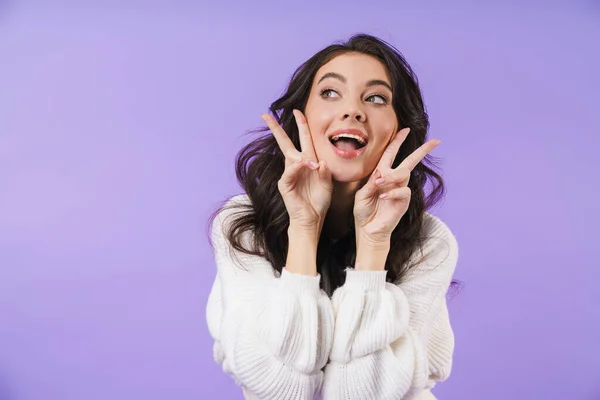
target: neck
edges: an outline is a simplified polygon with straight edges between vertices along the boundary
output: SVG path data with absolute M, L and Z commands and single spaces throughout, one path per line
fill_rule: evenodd
M 351 218 L 350 217 L 353 209 L 354 201 L 354 196 L 361 186 L 361 182 L 341 182 L 333 181 L 333 190 L 331 204 L 324 222 L 323 230 L 327 237 L 334 239 L 338 239 L 347 234 L 350 229 Z

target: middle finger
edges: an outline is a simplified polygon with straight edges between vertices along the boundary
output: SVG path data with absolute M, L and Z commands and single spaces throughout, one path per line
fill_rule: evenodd
M 275 119 L 271 115 L 267 114 L 262 114 L 261 117 L 267 124 L 272 133 L 276 140 L 280 149 L 286 158 L 289 156 L 299 153 L 293 144 L 291 140 L 287 134 Z
M 293 114 L 295 118 L 298 127 L 299 133 L 301 152 L 307 156 L 309 160 L 316 160 L 316 156 L 309 127 L 306 118 L 303 113 L 298 110 L 293 110 Z

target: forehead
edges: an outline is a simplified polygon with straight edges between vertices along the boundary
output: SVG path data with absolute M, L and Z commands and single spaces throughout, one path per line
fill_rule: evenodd
M 325 73 L 334 72 L 340 74 L 347 78 L 349 84 L 360 84 L 375 79 L 381 79 L 390 82 L 389 74 L 386 67 L 379 60 L 372 56 L 360 53 L 346 53 L 337 56 L 322 66 L 317 72 L 315 79 L 316 83 Z

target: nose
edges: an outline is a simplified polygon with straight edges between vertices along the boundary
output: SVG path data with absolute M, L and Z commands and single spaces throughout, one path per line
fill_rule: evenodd
M 359 122 L 365 122 L 366 118 L 366 115 L 362 110 L 359 105 L 355 104 L 349 104 L 347 109 L 343 116 L 343 120 L 352 119 L 354 119 Z
M 345 114 L 343 118 L 345 120 L 350 119 L 354 119 L 358 121 L 359 122 L 365 122 L 366 116 L 361 111 L 357 110 L 354 110 L 356 111 L 352 111 Z

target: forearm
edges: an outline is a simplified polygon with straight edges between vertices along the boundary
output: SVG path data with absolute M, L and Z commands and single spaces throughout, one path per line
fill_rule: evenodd
M 352 281 L 353 288 L 339 292 L 334 302 L 336 319 L 334 345 L 325 371 L 324 398 L 356 399 L 377 398 L 412 398 L 423 390 L 434 386 L 436 382 L 445 380 L 451 372 L 454 339 L 443 298 L 434 307 L 428 302 L 422 306 L 428 309 L 429 316 L 424 318 L 420 315 L 420 307 L 411 310 L 402 290 L 391 284 L 386 284 L 384 290 L 374 288 L 373 281 L 367 277 Z M 428 323 L 417 330 L 411 322 L 411 312 L 418 320 L 422 318 Z M 378 273 L 348 271 L 353 273 L 353 278 Z M 358 315 L 355 321 L 347 317 Z M 354 301 L 364 293 L 360 302 Z M 393 306 L 390 297 L 390 293 L 393 297 Z
M 260 399 L 280 399 L 281 393 L 291 390 L 296 394 L 295 399 L 313 399 L 315 389 L 321 385 L 323 377 L 322 369 L 327 361 L 331 346 L 333 333 L 333 312 L 330 300 L 323 294 L 319 296 L 318 278 L 304 275 L 293 275 L 285 270 L 280 278 L 262 282 L 257 286 L 253 296 L 248 296 L 241 299 L 237 296 L 224 299 L 223 304 L 229 305 L 223 309 L 220 334 L 218 337 L 222 355 L 219 360 L 225 371 L 231 374 L 239 385 L 246 387 Z
M 293 226 L 289 226 L 288 233 L 289 244 L 285 268 L 290 272 L 298 274 L 313 276 L 317 275 L 316 259 L 320 230 L 319 226 L 314 229 L 300 229 Z
M 415 366 L 422 363 L 406 346 L 411 338 L 399 339 L 407 334 L 410 312 L 407 298 L 397 287 L 385 282 L 385 271 L 359 271 L 348 269 L 346 283 L 335 292 L 333 298 L 335 320 L 334 341 L 325 373 L 324 398 L 356 399 L 403 398 L 412 384 Z M 396 346 L 390 345 L 396 341 L 402 348 L 403 356 L 396 358 Z
M 363 234 L 357 229 L 357 255 L 355 267 L 347 269 L 345 284 L 337 289 L 332 298 L 335 318 L 334 341 L 326 369 L 323 393 L 325 398 L 362 399 L 369 398 L 408 398 L 425 388 L 431 388 L 437 381 L 446 380 L 451 371 L 454 340 L 444 295 L 449 285 L 456 265 L 458 250 L 456 240 L 447 227 L 436 219 L 430 219 L 426 225 L 428 238 L 421 248 L 419 260 L 401 282 L 394 283 L 386 282 L 385 262 L 390 248 L 386 243 Z

